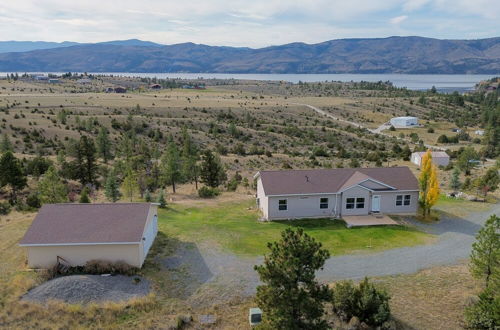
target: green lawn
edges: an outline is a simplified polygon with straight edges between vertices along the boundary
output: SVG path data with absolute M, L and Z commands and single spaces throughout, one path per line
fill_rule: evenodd
M 492 203 L 476 202 L 463 199 L 447 197 L 445 194 L 441 194 L 434 208 L 444 212 L 449 213 L 453 215 L 461 217 L 473 212 L 484 212 L 488 210 L 492 205 Z
M 228 250 L 241 255 L 261 255 L 267 252 L 267 242 L 275 241 L 279 239 L 281 231 L 289 226 L 301 227 L 309 234 L 319 241 L 329 250 L 332 255 L 338 255 L 363 251 L 378 251 L 397 247 L 410 246 L 427 243 L 432 239 L 431 235 L 409 228 L 396 226 L 378 227 L 369 227 L 346 229 L 342 221 L 334 221 L 323 219 L 317 219 L 271 222 L 257 222 L 258 216 L 257 211 L 248 208 L 253 205 L 253 201 L 233 203 L 224 203 L 217 206 L 189 207 L 177 205 L 170 205 L 170 209 L 159 211 L 159 229 L 168 236 L 178 238 L 184 241 L 193 242 L 209 241 L 215 242 Z

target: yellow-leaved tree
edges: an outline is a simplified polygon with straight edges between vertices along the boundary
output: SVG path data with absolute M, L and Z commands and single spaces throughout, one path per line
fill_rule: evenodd
M 432 207 L 438 200 L 440 191 L 439 186 L 437 171 L 437 167 L 433 164 L 432 159 L 432 155 L 429 149 L 422 158 L 421 167 L 421 173 L 419 178 L 420 194 L 419 202 L 422 209 L 423 215 L 424 217 L 428 217 L 430 215 L 430 211 Z

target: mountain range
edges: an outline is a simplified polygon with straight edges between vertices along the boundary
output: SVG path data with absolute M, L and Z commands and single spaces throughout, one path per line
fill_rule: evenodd
M 164 45 L 136 39 L 95 43 L 4 42 L 0 42 L 0 71 L 8 72 L 158 72 L 217 73 L 399 73 L 422 74 L 500 74 L 500 37 L 471 40 L 447 40 L 419 37 L 389 37 L 387 38 L 353 39 L 338 39 L 315 44 L 295 43 L 259 48 L 212 46 L 190 43 Z

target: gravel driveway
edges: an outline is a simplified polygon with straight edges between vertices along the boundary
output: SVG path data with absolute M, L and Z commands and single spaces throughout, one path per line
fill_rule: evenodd
M 438 239 L 433 244 L 410 247 L 399 248 L 371 254 L 335 256 L 327 260 L 324 269 L 318 273 L 318 277 L 321 281 L 328 282 L 341 279 L 359 279 L 369 275 L 369 277 L 413 273 L 434 266 L 455 264 L 461 260 L 468 258 L 475 235 L 487 218 L 492 214 L 500 214 L 500 204 L 496 204 L 486 212 L 474 213 L 464 218 L 451 217 L 443 216 L 439 222 L 431 224 L 424 224 L 410 219 L 411 224 L 426 232 L 436 235 Z M 259 283 L 258 275 L 253 269 L 254 265 L 262 262 L 263 257 L 242 257 L 226 252 L 222 252 L 210 245 L 190 243 L 185 243 L 180 245 L 175 254 L 162 260 L 163 266 L 168 270 L 178 273 L 178 278 L 184 282 L 184 293 L 186 297 L 197 295 L 208 286 L 223 300 L 232 295 L 249 296 L 253 295 Z

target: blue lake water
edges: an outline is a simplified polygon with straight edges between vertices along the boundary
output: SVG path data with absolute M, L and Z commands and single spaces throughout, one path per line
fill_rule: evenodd
M 375 82 L 380 81 L 391 81 L 396 87 L 404 87 L 414 90 L 422 90 L 429 89 L 434 85 L 440 92 L 445 92 L 460 91 L 461 92 L 473 90 L 475 85 L 480 81 L 492 78 L 500 75 L 490 74 L 492 75 L 462 74 L 449 75 L 439 74 L 232 74 L 210 73 L 95 73 L 98 74 L 113 75 L 117 76 L 169 78 L 192 79 L 200 78 L 211 79 L 242 79 L 255 80 L 278 81 L 285 81 L 294 83 L 303 82 L 313 82 L 336 81 L 347 82 L 354 81 L 358 82 L 363 81 Z M 7 73 L 0 73 L 0 76 L 5 76 Z

